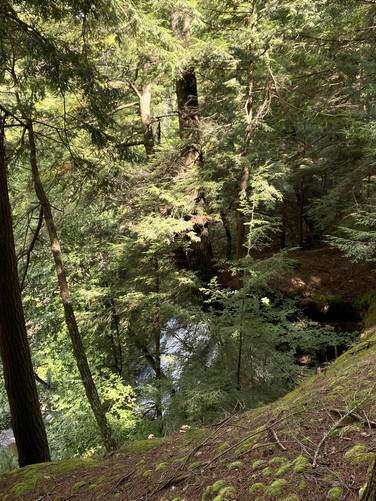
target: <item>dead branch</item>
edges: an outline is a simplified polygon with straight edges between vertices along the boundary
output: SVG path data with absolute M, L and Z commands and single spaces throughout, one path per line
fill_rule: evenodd
M 370 428 L 376 428 L 376 422 L 374 421 L 369 420 L 367 415 L 364 413 L 365 414 L 365 418 L 355 412 L 351 412 L 348 416 L 365 425 L 366 425 Z M 345 411 L 337 409 L 331 409 L 328 411 L 334 414 L 338 415 L 342 416 Z
M 282 451 L 286 451 L 287 449 L 280 440 L 276 432 L 272 427 L 270 430 L 270 432 L 277 444 L 280 448 Z
M 352 409 L 341 416 L 331 427 L 324 435 L 319 443 L 317 447 L 313 458 L 312 466 L 314 469 L 317 465 L 317 461 L 319 453 L 321 448 L 328 438 L 332 432 L 340 426 L 346 418 L 347 418 L 353 414 L 358 407 L 359 406 L 357 406 Z

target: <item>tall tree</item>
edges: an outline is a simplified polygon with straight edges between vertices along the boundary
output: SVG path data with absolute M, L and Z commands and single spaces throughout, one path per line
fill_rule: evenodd
M 85 390 L 86 394 L 99 428 L 105 448 L 110 451 L 114 449 L 116 445 L 101 402 L 91 372 L 73 308 L 60 242 L 52 211 L 51 205 L 43 185 L 39 172 L 35 139 L 32 120 L 28 120 L 27 123 L 30 153 L 30 161 L 34 186 L 36 194 L 43 210 L 44 217 L 50 241 L 60 292 L 61 299 L 63 304 L 65 320 L 68 332 L 72 343 L 74 355 L 77 365 Z
M 46 432 L 41 413 L 25 323 L 18 275 L 7 180 L 7 171 L 5 153 L 5 115 L 0 118 L 0 351 L 3 364 L 4 377 L 12 418 L 12 425 L 17 445 L 19 466 L 24 466 L 30 464 L 49 461 L 50 457 Z

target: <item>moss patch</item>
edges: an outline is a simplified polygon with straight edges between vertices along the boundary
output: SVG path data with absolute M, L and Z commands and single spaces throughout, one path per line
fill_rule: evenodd
M 76 492 L 86 485 L 86 482 L 84 481 L 79 481 L 74 484 L 72 488 L 72 492 Z
M 363 444 L 356 444 L 348 450 L 345 454 L 345 458 L 349 461 L 354 464 L 359 464 L 371 461 L 373 458 L 373 454 L 368 453 L 368 448 Z
M 288 482 L 284 479 L 279 479 L 274 481 L 267 487 L 267 488 L 265 492 L 269 496 L 280 496 L 283 492 L 284 489 Z
M 330 489 L 327 494 L 327 499 L 331 501 L 339 501 L 342 499 L 343 493 L 343 489 L 340 487 L 334 487 Z
M 237 469 L 236 470 L 241 468 L 243 464 L 243 462 L 241 461 L 236 461 L 232 463 L 231 463 L 226 467 L 231 470 Z
M 81 459 L 75 458 L 69 460 L 56 462 L 37 464 L 28 466 L 15 471 L 11 473 L 15 478 L 16 482 L 11 489 L 11 493 L 17 496 L 22 496 L 34 490 L 39 483 L 50 479 L 52 475 L 65 474 L 80 469 L 94 467 L 98 465 L 98 461 L 91 459 Z
M 203 428 L 195 428 L 187 431 L 183 434 L 182 434 L 185 439 L 191 440 L 195 440 L 199 441 L 205 439 L 208 434 L 208 430 Z
M 161 438 L 153 438 L 155 439 L 136 440 L 126 446 L 125 449 L 128 452 L 148 452 L 148 451 L 158 447 L 163 443 L 163 439 Z
M 267 461 L 265 460 L 257 460 L 252 463 L 252 469 L 255 470 L 259 469 L 267 463 Z
M 249 492 L 251 494 L 260 494 L 264 492 L 265 486 L 263 483 L 257 482 L 259 483 L 256 483 L 251 486 L 250 485 Z
M 295 473 L 302 473 L 311 467 L 309 459 L 304 456 L 300 455 L 293 461 L 294 468 L 293 468 Z
M 277 456 L 273 458 L 269 461 L 270 466 L 271 465 L 281 465 L 286 463 L 289 461 L 284 457 Z

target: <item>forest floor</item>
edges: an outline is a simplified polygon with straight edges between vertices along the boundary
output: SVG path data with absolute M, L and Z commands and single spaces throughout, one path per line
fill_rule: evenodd
M 372 267 L 370 263 L 353 263 L 339 252 L 337 249 L 329 247 L 323 247 L 318 249 L 306 250 L 298 250 L 288 253 L 288 257 L 297 263 L 293 270 L 276 281 L 275 285 L 286 293 L 298 293 L 305 297 L 319 296 L 328 297 L 340 297 L 346 301 L 351 301 L 371 292 L 376 291 L 376 273 L 372 271 Z
M 276 402 L 239 415 L 235 414 L 209 427 L 173 434 L 165 438 L 136 441 L 106 457 L 86 459 L 76 459 L 27 467 L 0 475 L 0 500 L 47 501 L 79 500 L 88 501 L 117 499 L 131 501 L 163 500 L 168 501 L 223 501 L 227 500 L 272 501 L 340 501 L 359 500 L 359 492 L 366 482 L 368 469 L 376 454 L 376 328 L 371 328 L 353 347 L 341 356 L 326 370 L 304 380 L 299 387 Z M 367 265 L 355 265 L 352 270 L 332 249 L 296 252 L 293 257 L 300 263 L 290 276 L 282 278 L 279 285 L 287 292 L 296 292 L 298 287 L 303 296 L 341 296 L 351 301 L 376 289 L 376 280 Z

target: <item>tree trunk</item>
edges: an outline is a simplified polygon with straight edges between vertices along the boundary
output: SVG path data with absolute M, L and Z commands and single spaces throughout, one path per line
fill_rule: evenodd
M 179 126 L 180 134 L 183 139 L 190 139 L 197 143 L 200 136 L 197 81 L 195 71 L 193 67 L 187 67 L 176 81 L 176 90 L 179 120 Z M 181 41 L 183 46 L 187 48 L 190 44 L 191 32 L 191 15 L 189 11 L 185 9 L 179 9 L 172 14 L 172 27 L 175 37 Z
M 151 84 L 147 82 L 143 87 L 141 92 L 139 93 L 140 111 L 141 120 L 144 128 L 144 140 L 143 140 L 146 153 L 149 156 L 153 156 L 155 152 L 155 140 L 152 126 L 151 103 Z
M 184 70 L 176 82 L 176 92 L 179 121 L 179 134 L 186 144 L 181 156 L 179 168 L 180 172 L 189 171 L 197 164 L 202 163 L 201 140 L 197 81 L 194 68 L 190 66 Z M 205 213 L 206 200 L 204 190 L 200 187 L 195 202 L 195 209 L 192 219 L 195 234 L 200 237 L 200 241 L 191 243 L 187 256 L 189 269 L 198 272 L 199 277 L 205 282 L 209 282 L 214 274 L 212 245 L 209 236 L 209 221 Z M 172 29 L 176 38 L 181 41 L 184 48 L 190 45 L 192 19 L 189 10 L 183 8 L 175 11 L 172 16 Z
M 244 246 L 246 234 L 245 223 L 245 219 L 243 214 L 241 211 L 241 200 L 245 199 L 248 186 L 249 180 L 250 175 L 248 166 L 246 164 L 243 168 L 242 176 L 240 184 L 240 189 L 239 198 L 240 206 L 237 211 L 236 232 L 236 259 L 240 259 L 245 256 L 246 250 Z
M 33 129 L 32 121 L 28 119 L 28 133 L 30 153 L 30 160 L 35 191 L 43 210 L 44 217 L 49 237 L 57 275 L 61 298 L 63 305 L 66 324 L 73 348 L 73 352 L 89 403 L 91 407 L 99 428 L 103 442 L 107 450 L 113 450 L 115 446 L 111 431 L 92 376 L 79 330 L 72 305 L 68 283 L 66 275 L 60 243 L 49 200 L 45 192 L 39 173 L 35 141 Z
M 371 474 L 365 491 L 361 499 L 363 501 L 375 501 L 376 499 L 376 460 L 375 460 Z
M 232 256 L 232 236 L 230 224 L 228 220 L 227 215 L 223 210 L 221 213 L 221 218 L 226 237 L 226 258 L 227 260 L 231 260 Z
M 0 125 L 0 351 L 2 360 L 5 383 L 12 419 L 12 423 L 18 454 L 18 460 L 20 467 L 35 463 L 45 462 L 50 460 L 47 437 L 41 413 L 29 346 L 28 342 L 17 269 L 11 213 L 8 190 L 5 155 L 4 118 L 0 118 Z
M 155 320 L 154 325 L 155 356 L 155 374 L 157 391 L 156 406 L 156 414 L 161 423 L 160 427 L 162 433 L 163 429 L 163 424 L 162 417 L 163 419 L 162 398 L 162 380 L 161 353 L 161 326 L 160 315 L 158 314 Z M 158 296 L 160 293 L 160 272 L 158 258 L 156 257 L 154 261 L 155 267 L 155 292 Z

